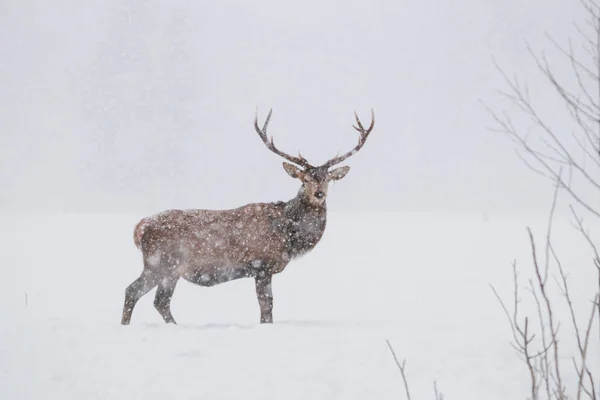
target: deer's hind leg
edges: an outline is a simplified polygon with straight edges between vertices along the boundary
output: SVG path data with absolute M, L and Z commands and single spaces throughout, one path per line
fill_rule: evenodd
M 146 294 L 158 284 L 158 278 L 155 271 L 145 268 L 139 278 L 138 278 L 125 289 L 125 298 L 121 324 L 128 325 L 130 322 L 133 310 L 138 300 Z
M 154 300 L 154 306 L 163 318 L 166 323 L 171 323 L 176 324 L 171 312 L 170 307 L 170 303 L 176 286 L 179 278 L 179 276 L 169 276 L 161 279 L 158 285 Z

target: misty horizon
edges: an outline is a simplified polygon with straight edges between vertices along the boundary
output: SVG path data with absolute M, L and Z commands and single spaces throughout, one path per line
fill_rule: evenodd
M 228 1 L 217 3 L 111 1 L 86 4 L 62 0 L 61 5 L 8 3 L 0 15 L 0 57 L 0 132 L 0 207 L 7 210 L 119 212 L 173 208 L 233 208 L 250 202 L 286 200 L 294 197 L 300 185 L 285 174 L 279 158 L 267 150 L 252 127 L 255 110 L 262 121 L 271 107 L 274 111 L 269 130 L 280 149 L 294 155 L 299 151 L 310 161 L 318 164 L 353 147 L 358 137 L 352 127 L 354 110 L 366 121 L 373 107 L 377 123 L 367 146 L 344 164 L 352 167 L 346 179 L 332 186 L 328 200 L 332 211 L 469 211 L 485 213 L 528 212 L 548 207 L 552 184 L 529 171 L 516 154 L 509 138 L 488 128 L 493 122 L 479 100 L 499 110 L 504 108 L 496 92 L 505 86 L 492 61 L 527 81 L 544 111 L 552 112 L 555 96 L 540 77 L 525 47 L 525 39 L 538 51 L 551 51 L 544 31 L 566 40 L 575 33 L 572 23 L 582 11 L 564 2 L 440 2 L 403 5 L 389 2 L 312 2 L 297 4 Z

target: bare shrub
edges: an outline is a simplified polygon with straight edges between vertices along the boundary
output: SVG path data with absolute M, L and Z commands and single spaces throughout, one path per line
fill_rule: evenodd
M 389 340 L 386 340 L 387 345 L 391 353 L 397 367 L 401 375 L 403 382 L 406 394 L 407 400 L 411 400 L 409 386 L 406 375 L 406 360 L 403 360 L 401 364 Z M 434 390 L 435 400 L 444 400 L 444 395 L 438 390 L 436 380 L 433 383 Z
M 524 362 L 530 383 L 530 399 L 600 398 L 600 371 L 594 370 L 589 361 L 590 346 L 600 344 L 600 259 L 595 242 L 587 228 L 582 215 L 600 218 L 600 61 L 600 4 L 593 0 L 580 0 L 587 18 L 575 25 L 578 35 L 576 39 L 569 39 L 565 46 L 549 35 L 545 35 L 556 51 L 570 66 L 568 74 L 560 77 L 545 53 L 536 54 L 528 44 L 527 48 L 537 69 L 564 107 L 545 116 L 526 86 L 516 78 L 512 78 L 496 63 L 497 68 L 504 80 L 507 88 L 499 93 L 512 107 L 511 112 L 504 110 L 498 112 L 483 104 L 495 123 L 493 130 L 504 134 L 514 142 L 519 156 L 530 169 L 555 183 L 555 188 L 542 255 L 537 246 L 531 228 L 527 229 L 531 254 L 532 276 L 525 287 L 535 305 L 535 314 L 522 310 L 520 292 L 519 267 L 513 262 L 513 295 L 511 304 L 504 301 L 493 286 L 492 289 L 499 301 L 511 327 L 513 348 Z M 596 269 L 598 283 L 588 297 L 590 301 L 584 322 L 578 322 L 576 315 L 579 308 L 574 303 L 568 282 L 568 273 L 576 271 L 577 266 L 563 265 L 552 240 L 552 226 L 559 192 L 567 193 L 568 207 L 576 229 L 593 254 L 589 261 L 589 268 Z M 561 346 L 570 339 L 576 343 L 576 351 L 568 363 L 561 355 Z M 576 387 L 567 387 L 564 376 L 567 370 L 575 374 Z M 564 112 L 571 122 L 567 129 L 560 125 L 558 111 Z M 570 319 L 571 330 L 561 333 L 562 318 Z M 559 301 L 568 310 L 566 318 L 556 311 Z M 517 118 L 532 126 L 524 128 L 516 122 Z M 551 288 L 558 289 L 559 298 L 551 292 Z

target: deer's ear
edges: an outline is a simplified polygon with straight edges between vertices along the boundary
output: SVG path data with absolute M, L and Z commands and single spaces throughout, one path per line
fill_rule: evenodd
M 339 180 L 343 178 L 349 171 L 350 167 L 348 166 L 344 166 L 333 170 L 328 173 L 328 176 L 329 180 Z
M 303 175 L 304 177 L 304 172 L 299 168 L 291 164 L 284 162 L 283 163 L 283 167 L 286 172 L 293 178 L 302 179 Z

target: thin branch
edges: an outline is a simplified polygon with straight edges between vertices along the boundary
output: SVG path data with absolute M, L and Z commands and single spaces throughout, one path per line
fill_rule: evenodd
M 434 388 L 435 400 L 443 400 L 444 398 L 443 394 L 442 393 L 438 391 L 437 384 L 437 383 L 435 380 L 433 384 Z
M 543 283 L 546 284 L 549 268 L 549 264 L 551 243 L 551 239 L 553 223 L 560 186 L 559 181 L 557 181 L 555 187 L 553 194 L 551 206 L 550 211 L 548 217 L 546 238 L 545 259 L 544 274 Z M 562 177 L 562 169 L 560 169 L 557 176 Z
M 569 207 L 573 216 L 577 223 L 577 228 L 593 251 L 595 259 L 600 259 L 600 255 L 597 248 L 595 244 L 592 240 L 588 232 L 585 231 L 583 224 L 583 219 L 579 217 L 572 205 L 569 206 Z
M 585 155 L 595 163 L 596 167 L 600 168 L 600 160 L 598 156 L 599 151 L 595 149 L 595 145 L 591 139 L 588 132 L 586 131 L 589 127 L 581 125 L 581 127 L 584 132 L 585 136 L 591 143 L 592 150 L 594 150 L 596 154 L 593 154 L 581 141 L 579 137 L 572 131 L 572 136 L 576 142 L 579 148 L 583 151 Z M 579 122 L 580 122 L 576 113 L 572 113 L 573 118 Z
M 403 360 L 402 364 L 401 365 L 390 342 L 386 338 L 386 342 L 391 352 L 395 362 L 401 374 L 404 383 L 405 391 L 406 389 L 407 400 L 411 399 L 409 391 L 409 388 L 405 374 L 405 368 L 406 360 Z
M 596 389 L 594 381 L 594 378 L 590 370 L 588 369 L 587 368 L 586 372 L 588 379 L 590 383 L 591 389 L 590 387 L 591 396 L 589 393 L 588 396 L 589 396 L 591 400 L 597 400 Z
M 594 299 L 591 315 L 589 319 L 588 324 L 585 335 L 584 343 L 583 347 L 581 351 L 582 362 L 581 369 L 579 374 L 578 387 L 577 399 L 580 399 L 583 386 L 584 373 L 587 371 L 589 375 L 589 371 L 586 366 L 586 362 L 588 349 L 589 341 L 591 330 L 595 316 L 596 309 L 596 305 L 600 300 L 600 293 L 598 293 Z M 592 382 L 593 385 L 593 379 Z
M 551 128 L 544 122 L 530 103 L 525 101 L 518 91 L 516 94 L 523 103 L 529 114 L 535 123 L 548 135 L 561 151 L 567 162 L 580 172 L 586 179 L 591 184 L 598 190 L 600 190 L 600 183 L 591 177 L 579 163 L 574 160 L 569 151 L 559 139 Z M 560 85 L 549 68 L 547 60 L 543 58 L 545 65 L 543 65 L 539 58 L 535 55 L 528 45 L 528 49 L 541 71 L 546 75 L 554 87 L 571 106 L 575 107 L 595 123 L 600 123 L 598 116 L 591 116 L 587 111 L 582 108 L 580 103 L 575 103 L 571 98 L 562 85 Z
M 552 341 L 555 369 L 555 375 L 557 382 L 559 399 L 565 399 L 564 389 L 560 372 L 559 353 L 557 335 L 558 331 L 555 328 L 555 324 L 553 314 L 553 310 L 541 274 L 537 256 L 535 243 L 531 229 L 527 228 L 529 236 L 531 248 L 533 263 L 537 280 L 538 286 L 542 295 L 542 298 L 546 306 L 546 311 L 548 318 L 548 322 L 553 340 Z
M 575 59 L 576 64 L 587 74 L 589 75 L 591 79 L 596 80 L 594 81 L 600 80 L 600 74 L 597 74 Z M 567 57 L 569 57 L 569 53 L 559 44 L 553 39 L 550 35 L 546 34 L 547 39 L 562 53 Z
M 550 166 L 546 160 L 537 152 L 533 149 L 530 146 L 514 129 L 508 121 L 502 119 L 492 110 L 482 102 L 481 103 L 489 114 L 499 125 L 502 129 L 501 132 L 507 134 L 537 161 L 549 175 L 553 180 L 558 181 L 563 189 L 565 189 L 574 200 L 591 213 L 600 218 L 600 212 L 596 210 L 585 201 L 571 188 L 569 184 L 560 177 L 555 169 Z
M 592 47 L 595 47 L 596 45 L 595 41 L 589 38 L 587 34 L 582 30 L 579 24 L 575 23 L 574 24 L 575 30 L 579 33 L 581 40 L 582 40 L 588 45 Z
M 595 295 L 591 316 L 588 321 L 588 325 L 586 330 L 585 337 L 582 339 L 576 319 L 575 313 L 567 282 L 567 277 L 562 266 L 562 264 L 552 248 L 552 253 L 558 267 L 561 279 L 559 286 L 566 300 L 570 314 L 581 359 L 581 365 L 579 368 L 575 360 L 573 360 L 576 367 L 578 378 L 577 400 L 580 400 L 582 389 L 584 389 L 583 384 L 584 375 L 587 370 L 586 364 L 588 343 L 592 325 L 595 318 L 596 300 L 598 299 L 599 293 Z
M 545 350 L 541 356 L 542 360 L 541 369 L 542 380 L 544 381 L 544 385 L 546 390 L 547 398 L 551 399 L 550 380 L 552 374 L 547 353 L 552 344 L 552 339 L 549 344 L 548 341 L 546 331 L 546 323 L 543 315 L 541 303 L 534 286 L 533 280 L 529 280 L 530 286 L 530 290 L 534 298 L 536 304 L 542 337 L 542 345 Z
M 600 293 L 600 258 L 596 257 L 598 258 L 595 258 L 594 263 L 597 269 L 598 275 L 598 292 L 596 293 Z M 600 340 L 600 298 L 597 303 L 598 316 L 599 324 L 599 342 Z
M 526 166 L 534 172 L 537 173 L 542 176 L 549 179 L 552 179 L 552 176 L 536 168 L 517 150 L 516 151 L 517 155 Z
M 536 359 L 544 356 L 547 352 L 549 348 L 544 348 L 533 355 L 530 348 L 535 336 L 529 332 L 529 321 L 528 316 L 524 318 L 523 326 L 519 324 L 518 309 L 519 300 L 518 291 L 518 277 L 516 269 L 516 262 L 513 262 L 513 312 L 511 316 L 505 304 L 495 289 L 491 284 L 490 286 L 495 296 L 500 303 L 509 322 L 513 336 L 514 343 L 510 344 L 518 354 L 522 355 L 528 370 L 530 378 L 532 399 L 538 399 L 537 395 L 539 388 L 535 364 Z
M 577 82 L 580 89 L 587 99 L 594 109 L 595 108 L 598 112 L 599 105 L 592 97 L 583 83 L 583 80 L 581 76 L 577 62 L 575 58 L 574 52 L 571 40 L 569 38 L 569 54 L 568 58 L 570 59 L 571 63 L 572 69 L 576 77 Z
M 593 2 L 587 2 L 584 0 L 579 0 L 582 5 L 586 10 L 593 18 L 593 19 L 597 21 L 600 20 L 600 10 L 595 10 L 594 11 L 593 6 L 597 6 L 595 7 L 598 8 L 598 5 Z

